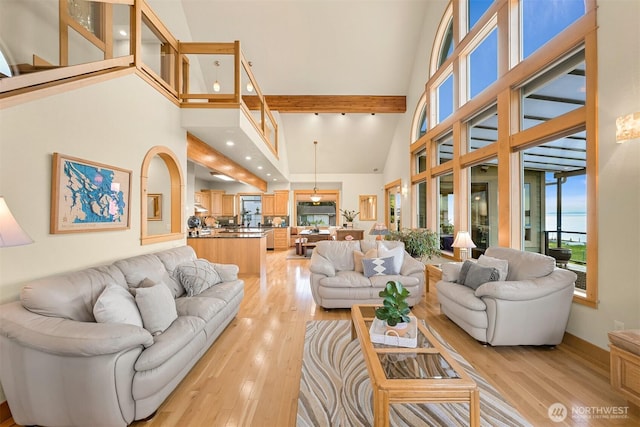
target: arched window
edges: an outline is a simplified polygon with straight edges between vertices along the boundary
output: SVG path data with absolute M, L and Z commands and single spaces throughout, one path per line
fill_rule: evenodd
M 427 129 L 427 110 L 426 93 L 423 93 L 418 103 L 414 113 L 412 124 L 411 140 L 410 143 L 412 143 L 416 141 L 426 133 Z
M 439 232 L 444 255 L 457 260 L 459 252 L 449 244 L 458 231 L 469 231 L 477 247 L 471 255 L 476 259 L 488 246 L 497 245 L 546 254 L 571 250 L 573 256 L 565 267 L 577 273 L 575 300 L 592 307 L 597 305 L 597 275 L 590 269 L 598 263 L 596 210 L 597 154 L 596 110 L 597 80 L 596 0 L 546 0 L 543 8 L 538 0 L 452 0 L 444 11 L 431 51 L 429 77 L 426 83 L 426 105 L 419 113 L 426 112 L 426 133 L 418 131 L 418 118 L 411 124 L 412 188 L 416 191 L 413 216 L 416 223 Z

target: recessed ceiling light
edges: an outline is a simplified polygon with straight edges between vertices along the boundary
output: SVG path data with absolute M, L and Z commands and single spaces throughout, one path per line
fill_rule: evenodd
M 246 156 L 245 158 L 246 160 L 250 160 L 253 158 L 250 156 Z
M 120 30 L 119 33 L 122 36 L 127 36 L 127 32 L 124 30 Z
M 273 178 L 273 181 L 277 181 L 277 178 Z
M 262 170 L 264 168 L 262 166 L 258 166 L 258 170 Z
M 228 146 L 233 146 L 236 144 L 232 141 L 227 141 L 226 144 Z
M 269 173 L 267 173 L 267 176 L 271 176 L 271 174 Z

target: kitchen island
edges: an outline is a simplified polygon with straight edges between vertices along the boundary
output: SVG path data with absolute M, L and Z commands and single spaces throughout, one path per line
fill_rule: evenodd
M 198 258 L 203 258 L 216 263 L 234 264 L 238 266 L 240 274 L 260 275 L 262 277 L 266 277 L 266 258 L 267 230 L 252 228 L 231 230 L 217 229 L 209 235 L 201 235 L 197 237 L 187 237 L 187 244 L 194 249 Z

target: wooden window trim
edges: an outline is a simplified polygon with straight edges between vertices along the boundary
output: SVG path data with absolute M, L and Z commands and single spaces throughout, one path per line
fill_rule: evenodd
M 519 59 L 519 0 L 496 0 L 472 30 L 466 33 L 466 21 L 462 23 L 466 3 L 460 0 L 452 0 L 446 8 L 435 38 L 430 60 L 430 78 L 425 84 L 428 104 L 429 124 L 426 134 L 417 140 L 410 142 L 410 161 L 414 162 L 415 154 L 425 147 L 429 158 L 426 172 L 417 173 L 412 166 L 411 187 L 426 177 L 427 183 L 427 225 L 434 230 L 437 226 L 437 177 L 453 172 L 456 203 L 456 230 L 465 225 L 468 215 L 464 201 L 469 197 L 466 176 L 466 169 L 489 158 L 498 158 L 498 244 L 502 246 L 521 247 L 520 193 L 520 150 L 582 129 L 587 131 L 587 233 L 589 237 L 587 292 L 575 291 L 574 302 L 597 309 L 598 282 L 597 233 L 597 176 L 598 170 L 597 135 L 597 77 L 596 0 L 586 0 L 586 13 L 554 38 L 523 61 Z M 523 131 L 519 129 L 520 106 L 519 87 L 537 74 L 551 68 L 557 61 L 579 48 L 584 48 L 585 54 L 587 94 L 585 106 Z M 477 96 L 461 105 L 461 88 L 466 82 L 464 58 L 495 24 L 498 28 L 498 80 Z M 498 113 L 498 141 L 471 152 L 466 152 L 465 127 L 464 122 L 489 104 L 497 102 Z M 435 116 L 437 112 L 435 105 L 437 88 L 452 71 L 454 78 L 454 114 L 436 125 Z M 449 131 L 454 133 L 454 159 L 440 165 L 434 163 L 438 139 Z M 452 55 L 438 68 L 437 63 L 446 28 L 450 19 L 454 21 L 454 49 Z M 517 36 L 510 36 L 510 31 L 515 31 Z M 415 130 L 412 122 L 411 137 Z

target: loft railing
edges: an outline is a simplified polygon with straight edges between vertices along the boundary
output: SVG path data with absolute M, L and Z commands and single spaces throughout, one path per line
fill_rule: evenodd
M 233 43 L 185 43 L 176 39 L 144 0 L 58 0 L 56 8 L 56 0 L 37 2 L 2 2 L 2 15 L 10 18 L 0 28 L 0 95 L 0 108 L 4 99 L 73 81 L 117 71 L 128 70 L 136 73 L 173 102 L 184 108 L 236 108 L 242 111 L 274 154 L 278 154 L 278 130 L 277 123 L 252 72 L 250 62 L 246 60 L 237 41 Z M 224 91 L 220 93 L 213 91 L 213 81 L 209 81 L 216 73 Z M 213 70 L 211 60 L 223 60 L 224 67 Z M 225 71 L 231 77 L 224 77 Z

